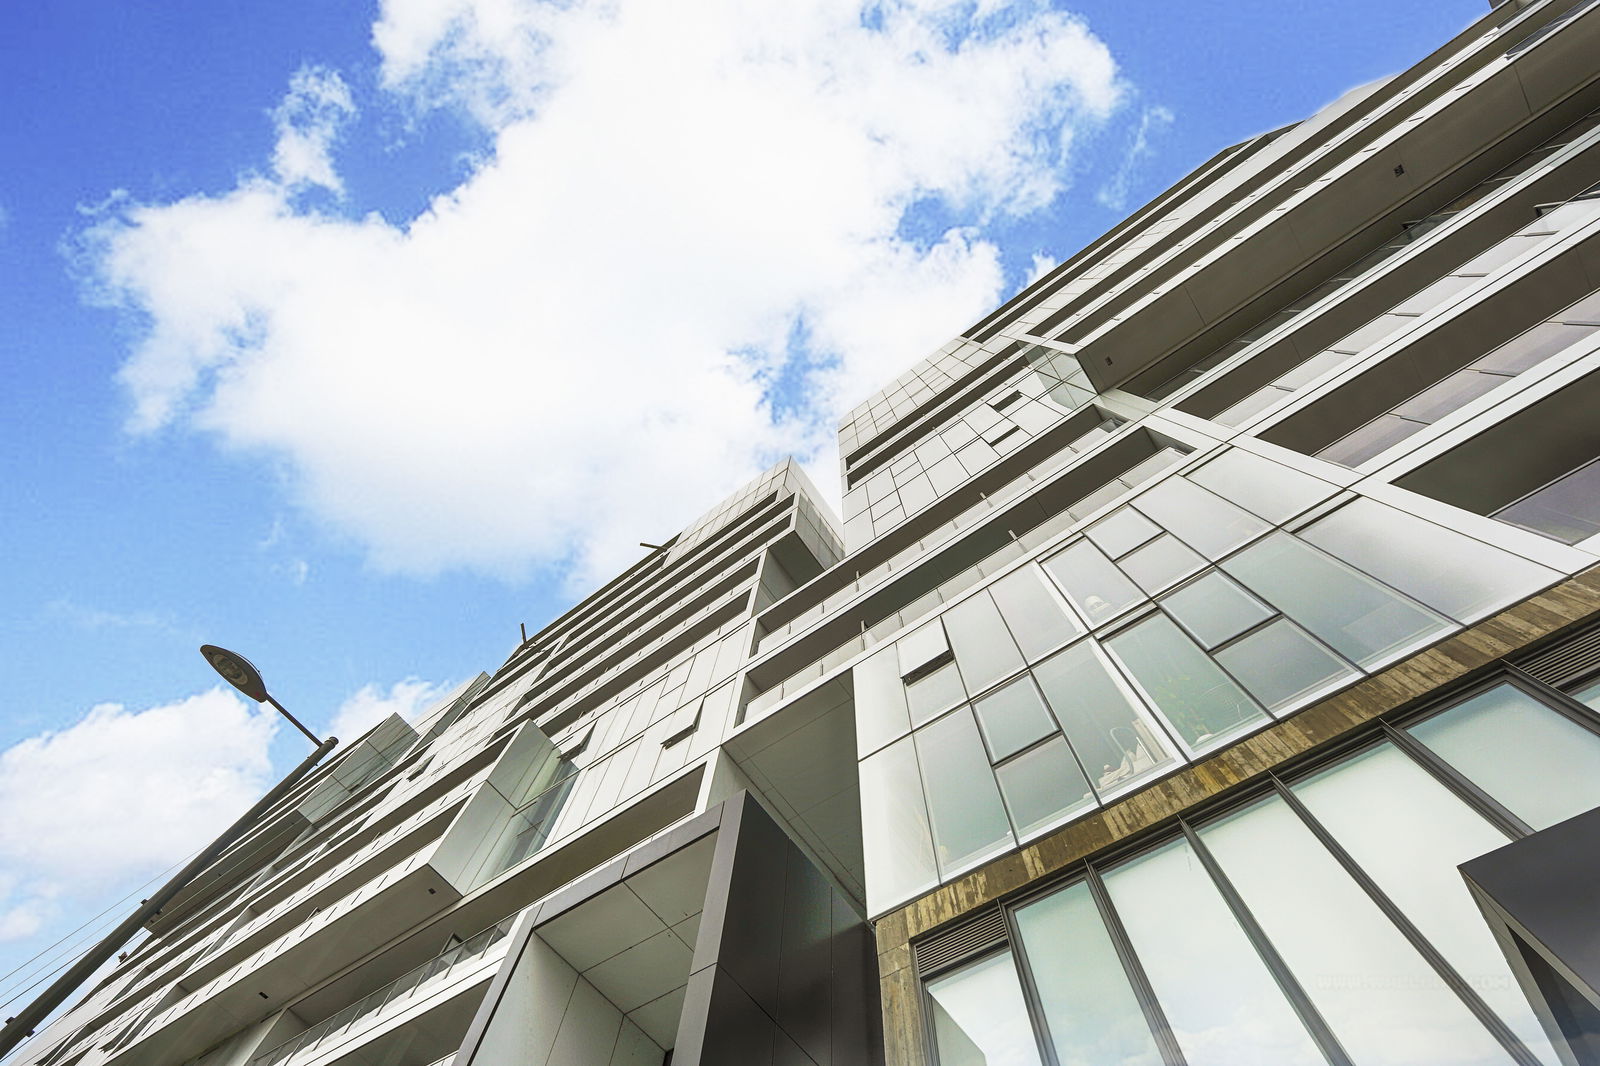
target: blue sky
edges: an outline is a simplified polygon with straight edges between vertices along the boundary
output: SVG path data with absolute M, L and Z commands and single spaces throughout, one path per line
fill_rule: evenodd
M 195 647 L 217 642 L 250 655 L 283 701 L 320 729 L 420 707 L 440 687 L 497 665 L 526 621 L 531 630 L 777 457 L 792 450 L 831 471 L 830 432 L 839 413 L 1013 292 L 1039 264 L 1064 258 L 1224 145 L 1306 115 L 1348 87 L 1407 66 L 1486 9 L 1482 0 L 1150 4 L 1128 1 L 803 4 L 398 0 L 369 4 L 62 1 L 6 7 L 0 37 L 0 348 L 7 374 L 0 396 L 0 667 L 0 974 L 200 843 L 300 755 L 301 741 L 217 691 Z

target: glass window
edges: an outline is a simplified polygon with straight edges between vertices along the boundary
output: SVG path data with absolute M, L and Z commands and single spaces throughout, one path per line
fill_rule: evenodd
M 990 591 L 1014 638 L 1029 661 L 1034 660 L 1083 632 L 1083 628 L 1065 609 L 1045 585 L 1042 576 L 1036 568 L 1030 565 L 1013 572 L 991 586 Z
M 1298 705 L 1313 694 L 1341 681 L 1357 678 L 1357 672 L 1288 620 L 1281 618 L 1216 652 L 1216 658 L 1246 689 L 1270 710 L 1277 711 Z
M 1357 500 L 1302 530 L 1300 537 L 1458 621 L 1469 621 L 1503 605 L 1521 599 L 1558 579 L 1559 573 L 1436 524 L 1365 498 Z
M 1586 464 L 1494 513 L 1497 519 L 1569 544 L 1574 544 L 1600 532 L 1600 459 Z
M 1600 737 L 1509 684 L 1501 684 L 1407 729 L 1410 733 L 1533 828 L 1542 829 L 1600 805 Z
M 986 591 L 981 591 L 946 611 L 943 619 L 962 677 L 970 691 L 976 693 L 1021 670 L 1024 664 L 1021 654 L 1006 627 L 995 604 Z
M 1221 669 L 1165 616 L 1157 615 L 1140 623 L 1107 642 L 1108 649 L 1125 665 L 1139 686 L 1161 710 L 1185 742 L 1195 748 L 1210 744 L 1246 725 L 1266 720 L 1261 710 Z
M 1058 736 L 995 768 L 995 774 L 1017 835 L 1024 837 L 1062 819 L 1067 813 L 1095 806 L 1096 798 L 1066 741 Z
M 1173 536 L 1165 534 L 1121 559 L 1118 564 L 1145 592 L 1156 593 L 1206 566 L 1206 561 Z
M 1316 453 L 1319 458 L 1348 467 L 1354 468 L 1425 428 L 1421 423 L 1386 412 L 1328 445 Z
M 978 722 L 992 759 L 996 761 L 1003 760 L 1056 730 L 1055 723 L 1046 709 L 1031 677 L 1023 676 L 974 703 Z
M 1162 530 L 1143 515 L 1129 507 L 1123 507 L 1087 529 L 1085 534 L 1110 557 L 1117 558 L 1160 534 Z
M 935 1039 L 940 1066 L 998 1066 L 1003 1063 L 1019 1066 L 1038 1066 L 1041 1060 L 1010 951 L 1003 951 L 927 983 Z
M 866 884 L 869 907 L 876 914 L 936 886 L 939 882 L 927 809 L 925 805 L 912 737 L 906 737 L 861 761 L 859 768 L 862 808 L 863 850 L 870 859 L 866 865 Z
M 943 878 L 1008 849 L 1014 842 L 993 775 L 970 710 L 964 708 L 914 733 L 932 823 L 936 858 Z
M 1448 620 L 1411 602 L 1338 561 L 1287 534 L 1275 533 L 1223 564 L 1223 570 L 1348 658 L 1365 667 L 1449 629 Z
M 1391 744 L 1382 744 L 1291 786 L 1310 812 L 1524 1042 L 1551 1064 L 1556 1060 L 1492 933 L 1456 868 L 1462 863 L 1508 843 L 1507 837 Z
M 966 693 L 956 663 L 950 662 L 925 676 L 905 686 L 909 715 L 913 725 L 921 725 L 966 700 Z
M 905 688 L 901 681 L 897 649 L 891 645 L 875 653 L 856 665 L 853 670 L 858 757 L 863 757 L 908 732 L 911 728 Z
M 1080 762 L 1102 795 L 1158 772 L 1174 760 L 1159 729 L 1113 679 L 1089 641 L 1081 642 L 1036 667 L 1034 673 Z
M 1219 571 L 1213 571 L 1166 595 L 1160 603 L 1204 647 L 1211 648 L 1228 640 L 1273 616 L 1274 612 Z
M 1461 370 L 1442 379 L 1395 407 L 1394 414 L 1420 422 L 1430 424 L 1490 391 L 1506 381 L 1506 377 L 1469 368 Z
M 1218 558 L 1269 528 L 1261 520 L 1204 489 L 1180 477 L 1171 477 L 1149 489 L 1135 501 L 1135 506 L 1208 558 Z
M 1185 839 L 1180 839 L 1105 873 L 1106 888 L 1173 1032 L 1190 1066 L 1326 1066 L 1324 1060 Z
M 1594 680 L 1570 692 L 1571 696 L 1593 709 L 1600 710 L 1600 680 Z
M 1544 322 L 1522 333 L 1472 364 L 1476 368 L 1508 374 L 1517 374 L 1533 367 L 1553 355 L 1590 336 L 1598 328 L 1593 325 L 1571 325 L 1558 322 Z
M 1280 523 L 1334 494 L 1335 486 L 1287 466 L 1236 448 L 1230 449 L 1186 476 L 1199 485 L 1273 523 Z
M 1053 1047 L 1061 1066 L 1162 1066 L 1163 1061 L 1086 884 L 1079 883 L 1018 909 L 1014 915 Z
M 912 674 L 949 652 L 949 645 L 940 620 L 935 618 L 911 631 L 897 641 L 900 670 L 900 676 L 904 677 Z
M 1419 1063 L 1449 1063 L 1453 1066 L 1509 1066 L 1510 1057 L 1362 889 L 1343 870 L 1280 797 L 1270 797 L 1199 831 L 1248 909 L 1354 1061 L 1367 1066 L 1415 1066 Z
M 1099 550 L 1086 540 L 1081 540 L 1046 560 L 1045 565 L 1062 586 L 1069 597 L 1093 626 L 1109 620 L 1145 598 L 1143 593 L 1116 568 Z

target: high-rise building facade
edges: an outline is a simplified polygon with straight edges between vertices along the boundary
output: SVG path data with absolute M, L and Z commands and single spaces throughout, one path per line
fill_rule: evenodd
M 17 1053 L 26 1066 L 621 1066 L 977 1066 L 1583 1066 L 1600 1058 L 1600 397 L 1600 2 L 1503 3 L 1402 74 L 1353 90 L 1314 116 L 1227 149 L 852 412 L 840 428 L 842 524 L 792 462 L 779 465 L 541 631 L 415 724 L 389 719 L 313 776 L 151 922 L 146 936 L 84 1000 Z

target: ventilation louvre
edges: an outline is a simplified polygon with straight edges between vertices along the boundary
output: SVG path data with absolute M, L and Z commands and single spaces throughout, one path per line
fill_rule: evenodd
M 1008 938 L 1003 913 L 999 907 L 993 907 L 985 913 L 954 928 L 913 945 L 914 956 L 918 973 L 927 975 L 965 960 L 1006 942 Z
M 1550 647 L 1518 660 L 1515 664 L 1528 674 L 1553 687 L 1561 688 L 1600 670 L 1600 625 L 1595 625 Z

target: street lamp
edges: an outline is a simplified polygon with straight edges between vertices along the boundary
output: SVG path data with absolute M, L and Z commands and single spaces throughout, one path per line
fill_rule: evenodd
M 337 745 L 337 738 L 319 739 L 269 694 L 259 672 L 247 659 L 218 646 L 204 645 L 199 649 L 210 665 L 233 686 L 257 703 L 267 702 L 317 746 L 313 752 L 179 872 L 18 1014 L 6 1019 L 0 1031 L 0 1058 L 33 1033 L 36 1027 L 76 990 L 86 979 L 117 952 L 128 939 L 247 831 Z

